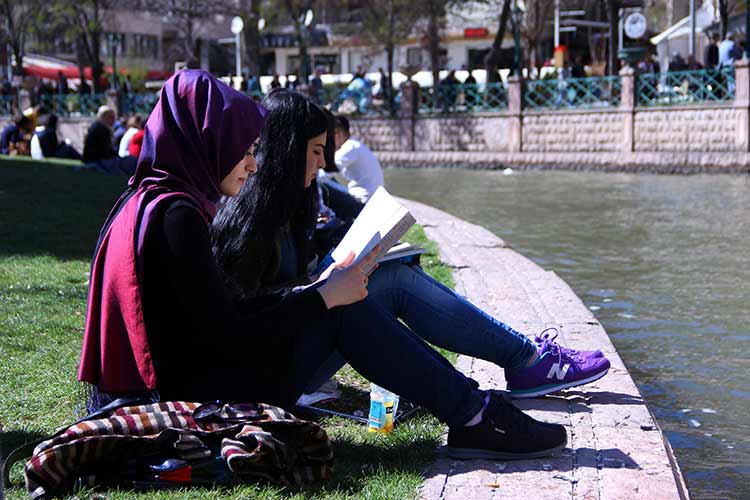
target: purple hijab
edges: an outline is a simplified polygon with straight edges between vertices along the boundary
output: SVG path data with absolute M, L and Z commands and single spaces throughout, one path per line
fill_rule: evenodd
M 260 135 L 267 111 L 249 98 L 227 86 L 205 71 L 185 70 L 177 73 L 164 84 L 157 104 L 146 124 L 143 145 L 136 172 L 129 182 L 129 189 L 118 201 L 102 229 L 92 265 L 85 331 L 78 379 L 97 386 L 100 391 L 125 393 L 156 389 L 156 381 L 142 313 L 141 285 L 143 281 L 142 250 L 154 215 L 164 201 L 179 198 L 194 204 L 209 224 L 214 215 L 220 194 L 220 182 L 244 156 L 252 144 Z

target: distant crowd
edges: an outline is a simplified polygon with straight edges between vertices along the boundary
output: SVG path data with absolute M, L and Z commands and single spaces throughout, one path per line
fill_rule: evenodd
M 94 168 L 111 173 L 132 174 L 141 149 L 144 133 L 144 119 L 141 115 L 122 116 L 117 118 L 114 110 L 108 106 L 101 106 L 98 110 L 95 121 L 89 126 L 84 139 L 83 153 L 78 152 L 68 140 L 60 141 L 58 127 L 58 117 L 51 113 L 38 118 L 38 107 L 33 107 L 15 116 L 12 122 L 5 126 L 0 134 L 0 154 L 15 156 L 29 156 L 35 159 L 54 158 L 77 159 Z

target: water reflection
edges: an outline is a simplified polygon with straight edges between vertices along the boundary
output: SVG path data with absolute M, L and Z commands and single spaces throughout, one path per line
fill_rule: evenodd
M 488 228 L 526 256 L 565 279 L 602 322 L 670 440 L 695 498 L 750 498 L 750 485 L 742 476 L 748 474 L 750 450 L 750 391 L 746 382 L 750 374 L 750 317 L 746 304 L 750 293 L 750 178 L 743 176 L 695 176 L 689 177 L 571 172 L 533 172 L 504 175 L 500 172 L 429 169 L 389 169 L 385 177 L 391 192 L 421 201 Z

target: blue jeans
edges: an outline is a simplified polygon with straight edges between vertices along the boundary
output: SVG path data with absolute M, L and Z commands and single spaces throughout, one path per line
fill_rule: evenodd
M 454 352 L 486 360 L 505 368 L 516 368 L 525 364 L 537 350 L 536 345 L 524 335 L 490 316 L 447 287 L 433 279 L 420 268 L 394 263 L 386 263 L 377 269 L 370 278 L 368 286 L 369 298 L 381 306 L 392 316 L 400 319 L 417 335 L 432 344 Z M 306 387 L 306 392 L 313 392 L 338 371 L 345 363 L 344 358 L 336 352 L 326 360 Z
M 452 427 L 464 425 L 480 411 L 484 404 L 484 393 L 478 389 L 478 384 L 457 370 L 442 356 L 396 319 L 393 314 L 375 300 L 369 297 L 364 300 L 350 305 L 331 309 L 323 319 L 306 326 L 294 340 L 291 373 L 292 386 L 286 395 L 291 399 L 283 402 L 282 406 L 291 407 L 315 375 L 332 355 L 338 354 L 367 379 L 414 402 L 427 409 L 440 420 Z

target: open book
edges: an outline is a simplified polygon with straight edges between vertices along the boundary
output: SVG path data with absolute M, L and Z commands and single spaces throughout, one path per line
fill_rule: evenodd
M 419 260 L 413 257 L 426 253 L 426 249 L 412 245 L 407 242 L 397 244 L 377 259 L 377 263 L 381 263 L 394 260 L 398 260 L 402 262 L 409 263 L 413 262 L 418 264 Z
M 354 265 L 366 256 L 379 243 L 381 247 L 376 261 L 381 259 L 399 240 L 416 221 L 406 208 L 399 203 L 381 186 L 376 191 L 369 200 L 344 237 L 332 254 L 333 260 L 337 262 L 343 261 L 352 250 L 355 255 Z

